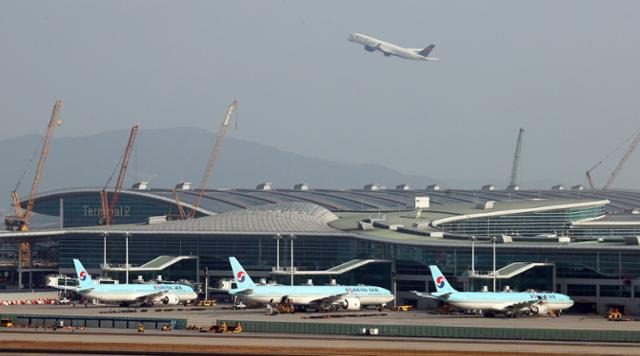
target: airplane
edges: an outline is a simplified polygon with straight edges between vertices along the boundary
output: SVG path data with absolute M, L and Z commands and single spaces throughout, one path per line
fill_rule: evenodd
M 421 60 L 434 61 L 439 58 L 427 57 L 436 45 L 432 44 L 424 48 L 406 48 L 365 35 L 358 33 L 352 33 L 348 38 L 349 41 L 364 45 L 364 49 L 369 52 L 381 51 L 386 57 L 395 56 L 412 60 Z
M 360 285 L 356 286 L 296 286 L 274 285 L 256 285 L 235 257 L 228 257 L 233 271 L 235 287 L 228 291 L 232 296 L 240 296 L 243 300 L 253 303 L 265 305 L 289 299 L 293 305 L 313 307 L 317 310 L 337 309 L 352 310 L 359 310 L 362 306 L 373 305 L 384 305 L 395 298 L 390 291 L 381 287 Z
M 79 260 L 73 259 L 76 272 L 78 276 L 79 286 L 74 291 L 87 299 L 95 299 L 107 303 L 116 303 L 126 306 L 133 303 L 138 303 L 143 306 L 151 306 L 155 304 L 159 304 L 176 305 L 181 303 L 185 304 L 196 299 L 197 295 L 190 286 L 178 284 L 94 284 L 91 278 Z
M 559 316 L 561 311 L 570 307 L 575 303 L 566 295 L 557 293 L 519 292 L 459 292 L 451 286 L 437 266 L 429 265 L 436 289 L 435 293 L 426 293 L 413 291 L 414 294 L 420 297 L 433 299 L 450 304 L 457 307 L 468 310 L 484 310 L 484 317 L 493 317 L 497 312 L 503 313 L 508 317 L 517 317 L 518 313 L 524 313 L 542 315 L 547 315 L 552 313 Z

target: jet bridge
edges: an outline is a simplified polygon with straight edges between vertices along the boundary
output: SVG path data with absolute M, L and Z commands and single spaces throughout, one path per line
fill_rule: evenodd
M 529 289 L 555 291 L 556 287 L 556 267 L 555 263 L 514 262 L 494 271 L 497 284 L 496 290 L 502 290 L 507 288 L 520 290 L 521 291 Z M 469 271 L 461 279 L 464 285 L 465 290 L 476 290 L 479 288 L 469 288 L 473 286 L 487 287 L 491 289 L 491 282 L 494 278 L 494 272 L 492 271 L 482 273 L 477 271 Z M 542 270 L 547 266 L 547 271 Z
M 191 255 L 187 256 L 172 256 L 162 255 L 140 266 L 136 267 L 132 266 L 128 266 L 125 264 L 101 264 L 102 271 L 113 272 L 156 272 L 161 271 L 183 260 L 196 259 L 197 261 L 200 257 Z
M 326 270 L 315 270 L 311 271 L 307 270 L 302 271 L 298 270 L 294 267 L 293 270 L 293 275 L 301 276 L 306 275 L 320 276 L 323 275 L 340 275 L 359 268 L 366 265 L 374 263 L 392 263 L 392 260 L 382 259 L 354 259 L 330 268 Z M 271 273 L 273 275 L 291 275 L 291 267 L 282 267 L 278 269 L 274 267 Z

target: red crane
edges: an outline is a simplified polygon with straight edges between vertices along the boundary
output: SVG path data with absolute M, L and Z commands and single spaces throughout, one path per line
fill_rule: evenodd
M 208 162 L 204 173 L 196 194 L 193 206 L 189 213 L 188 218 L 192 218 L 195 216 L 196 212 L 199 207 L 202 196 L 212 173 L 213 166 L 215 162 L 224 138 L 230 126 L 231 120 L 238 103 L 234 100 L 228 107 L 225 118 L 220 128 L 213 151 Z
M 106 190 L 106 186 L 101 192 L 102 223 L 110 226 L 113 222 L 113 213 L 116 206 L 125 176 L 128 164 L 138 131 L 138 125 L 134 125 L 131 129 L 128 141 L 122 159 L 120 169 L 111 199 L 110 203 L 108 205 L 108 198 Z

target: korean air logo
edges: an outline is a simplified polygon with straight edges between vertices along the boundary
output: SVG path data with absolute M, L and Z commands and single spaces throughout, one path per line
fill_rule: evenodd
M 445 284 L 445 280 L 443 276 L 438 276 L 436 280 L 436 284 L 438 288 L 444 288 Z
M 81 281 L 85 281 L 87 278 L 87 273 L 85 271 L 81 271 L 79 274 L 79 278 Z
M 239 271 L 236 276 L 237 281 L 240 282 L 244 282 L 246 273 L 243 271 Z

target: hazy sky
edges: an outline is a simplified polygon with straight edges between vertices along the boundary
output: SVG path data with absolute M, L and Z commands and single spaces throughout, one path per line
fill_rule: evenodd
M 301 154 L 347 162 L 376 162 L 404 172 L 446 178 L 476 177 L 503 184 L 508 178 L 518 127 L 526 128 L 521 174 L 524 181 L 552 180 L 567 184 L 584 183 L 584 172 L 639 128 L 640 58 L 640 1 L 387 1 L 378 3 L 370 1 L 225 1 L 0 1 L 0 139 L 44 131 L 55 97 L 62 98 L 64 124 L 55 135 L 72 136 L 128 127 L 135 122 L 146 128 L 193 126 L 216 130 L 230 101 L 239 100 L 239 130 L 230 133 L 237 138 L 268 144 Z M 408 61 L 365 52 L 362 47 L 347 41 L 349 33 L 357 31 L 412 48 L 436 44 L 432 55 L 442 59 L 437 62 Z M 640 149 L 630 160 L 617 185 L 639 189 Z M 622 149 L 593 174 L 601 185 L 619 159 Z

